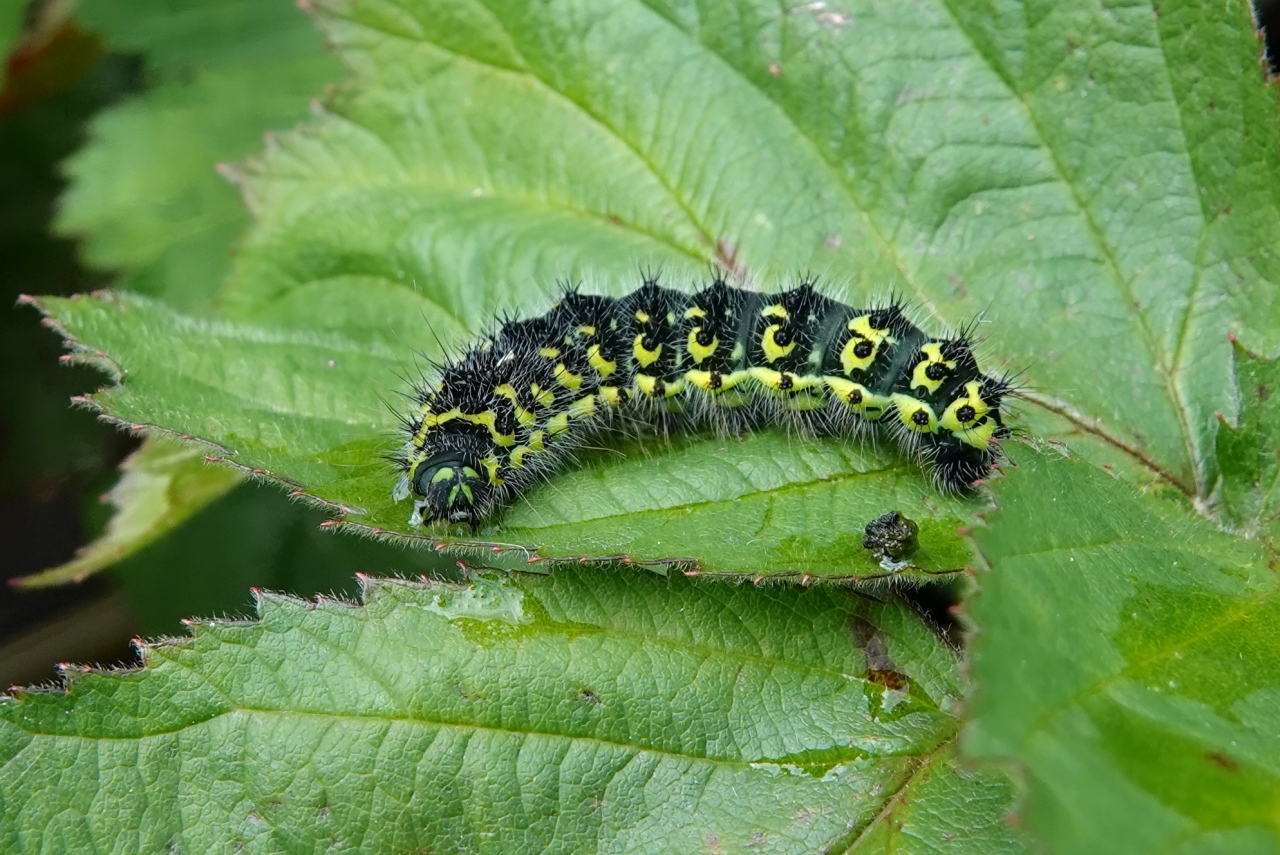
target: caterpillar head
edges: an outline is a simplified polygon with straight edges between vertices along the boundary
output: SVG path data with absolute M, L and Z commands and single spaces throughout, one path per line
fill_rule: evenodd
M 449 450 L 440 452 L 409 467 L 396 487 L 396 499 L 407 497 L 410 491 L 418 498 L 410 518 L 410 524 L 415 526 L 440 521 L 469 524 L 474 528 L 492 508 L 495 498 L 494 489 L 478 456 L 457 450 Z

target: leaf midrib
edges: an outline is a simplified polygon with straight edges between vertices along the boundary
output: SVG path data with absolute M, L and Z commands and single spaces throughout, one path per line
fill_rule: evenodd
M 205 685 L 225 702 L 228 707 L 212 714 L 165 730 L 156 730 L 134 735 L 104 736 L 57 733 L 25 728 L 18 720 L 6 719 L 5 723 L 34 737 L 83 739 L 94 741 L 131 741 L 176 734 L 232 714 L 286 715 L 342 720 L 371 721 L 474 730 L 518 736 L 536 736 L 584 741 L 681 758 L 734 766 L 748 766 L 755 763 L 776 762 L 777 758 L 762 758 L 755 760 L 735 759 L 694 754 L 663 748 L 618 742 L 593 735 L 534 730 L 520 730 L 471 722 L 374 713 L 341 713 L 249 706 L 232 698 L 224 689 L 190 664 L 162 653 L 158 648 L 151 651 L 163 657 L 163 661 L 187 673 Z M 793 663 L 715 648 L 704 660 L 715 658 L 740 660 L 744 664 L 751 662 L 818 674 L 825 674 L 868 687 L 875 685 L 866 678 L 816 666 Z M 632 637 L 647 645 L 655 644 L 683 650 L 706 650 L 697 646 L 659 637 L 655 638 L 628 631 L 605 628 L 600 631 L 611 636 Z M 873 754 L 852 748 L 850 756 L 838 762 L 849 762 L 868 757 L 911 757 L 920 755 L 902 754 Z M 337 649 L 331 642 L 320 642 L 353 660 L 354 656 L 350 651 Z M 0 771 L 22 756 L 21 750 L 13 755 Z M 380 676 L 374 680 L 387 690 L 387 682 Z M 933 708 L 941 721 L 947 718 L 941 710 Z M 834 745 L 822 750 L 843 750 L 840 746 Z M 863 694 L 869 706 L 872 699 L 870 694 Z M 149 671 L 160 666 L 148 666 Z
M 904 803 L 912 785 L 921 774 L 927 773 L 939 756 L 953 749 L 957 738 L 954 736 L 942 742 L 929 753 L 915 756 L 913 769 L 903 780 L 900 786 L 884 800 L 883 806 L 864 827 L 852 828 L 823 851 L 823 855 L 849 855 L 857 850 L 867 838 L 893 817 L 897 809 Z M 893 846 L 895 835 L 891 833 L 889 839 L 889 847 L 886 851 L 886 855 L 893 855 L 896 847 Z

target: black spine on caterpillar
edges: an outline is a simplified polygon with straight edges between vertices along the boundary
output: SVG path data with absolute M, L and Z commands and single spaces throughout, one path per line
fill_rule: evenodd
M 929 469 L 940 488 L 961 493 L 987 474 L 1000 456 L 998 440 L 1007 435 L 1000 407 L 1013 390 L 1008 378 L 981 373 L 968 334 L 934 340 L 911 323 L 896 303 L 865 309 L 851 308 L 818 292 L 808 281 L 781 293 L 763 294 L 734 287 L 719 279 L 693 295 L 659 286 L 651 277 L 642 286 L 620 300 L 567 289 L 557 304 L 542 317 L 506 321 L 466 353 L 441 365 L 437 385 L 416 390 L 417 410 L 406 419 L 407 442 L 395 459 L 402 473 L 394 492 L 395 500 L 416 497 L 410 525 L 441 521 L 479 526 L 531 485 L 557 468 L 592 434 L 610 426 L 618 414 L 648 424 L 714 425 L 731 431 L 781 421 L 808 432 L 859 436 L 880 429 Z

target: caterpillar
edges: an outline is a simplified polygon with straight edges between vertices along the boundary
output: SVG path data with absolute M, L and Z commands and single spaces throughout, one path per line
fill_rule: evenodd
M 884 433 L 928 469 L 941 490 L 965 492 L 1001 458 L 998 441 L 1008 435 L 1000 407 L 1014 390 L 1009 377 L 984 375 L 978 368 L 970 329 L 948 338 L 931 338 L 910 322 L 897 300 L 858 310 L 821 293 L 810 278 L 781 293 L 766 294 L 733 286 L 719 277 L 693 295 L 661 286 L 655 276 L 645 275 L 639 288 L 619 299 L 585 293 L 566 286 L 552 309 L 538 318 L 505 319 L 470 349 L 436 366 L 437 383 L 413 389 L 414 411 L 400 417 L 407 441 L 392 459 L 400 471 L 393 499 L 415 498 L 410 526 L 439 522 L 482 525 L 538 479 L 545 478 L 590 436 L 626 420 L 668 429 L 711 425 L 728 432 L 776 422 L 811 433 L 862 437 Z

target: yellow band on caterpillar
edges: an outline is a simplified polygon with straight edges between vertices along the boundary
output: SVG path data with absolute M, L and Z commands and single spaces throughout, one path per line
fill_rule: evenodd
M 751 376 L 748 371 L 723 372 L 716 372 L 696 370 L 690 370 L 685 373 L 685 378 L 689 384 L 706 391 L 716 394 L 724 392 L 731 389 Z
M 869 420 L 878 420 L 891 405 L 890 398 L 876 395 L 861 384 L 838 377 L 828 376 L 823 378 L 832 395 L 848 407 Z
M 639 392 L 647 397 L 663 399 L 672 397 L 684 390 L 684 381 L 681 377 L 670 381 L 648 375 L 637 374 L 635 378 L 635 385 Z
M 601 378 L 607 377 L 614 373 L 617 367 L 616 361 L 610 360 L 604 357 L 601 352 L 599 345 L 593 344 L 589 346 L 587 353 L 589 363 L 597 372 Z
M 994 419 L 984 417 L 983 419 L 972 427 L 961 430 L 953 430 L 952 435 L 963 442 L 975 448 L 985 450 L 992 441 L 998 426 Z
M 615 407 L 619 406 L 626 401 L 626 397 L 623 392 L 619 387 L 611 386 L 601 386 L 598 390 L 600 396 L 603 401 L 611 407 Z
M 969 430 L 988 414 L 990 407 L 980 394 L 981 386 L 976 380 L 965 383 L 963 396 L 954 400 L 947 408 L 939 420 L 940 428 L 954 432 Z
M 511 384 L 499 384 L 495 389 L 495 394 L 508 400 L 512 403 L 514 414 L 518 422 L 524 427 L 531 427 L 537 420 L 533 413 L 520 405 L 518 393 Z
M 459 408 L 455 407 L 441 414 L 429 414 L 424 416 L 421 424 L 415 435 L 415 442 L 422 443 L 433 428 L 441 426 L 455 420 L 459 420 L 486 427 L 497 445 L 508 446 L 514 441 L 514 434 L 503 434 L 497 427 L 496 423 L 497 417 L 495 411 L 489 410 L 475 414 L 463 413 Z
M 581 387 L 583 378 L 582 375 L 575 373 L 568 369 L 564 363 L 558 363 L 554 371 L 554 377 L 559 384 L 572 391 L 576 391 Z
M 689 332 L 687 343 L 687 349 L 695 364 L 699 364 L 709 357 L 715 352 L 719 345 L 719 338 L 714 336 L 708 345 L 703 345 L 698 342 L 697 338 L 702 329 L 701 327 L 697 327 Z
M 779 325 L 774 324 L 767 327 L 761 337 L 760 344 L 766 361 L 773 363 L 791 354 L 796 349 L 796 341 L 791 341 L 785 345 L 778 345 L 775 339 L 775 333 L 783 328 Z
M 871 325 L 871 315 L 866 314 L 850 319 L 846 328 L 856 336 L 870 341 L 875 346 L 887 340 L 891 343 L 895 343 L 896 339 L 889 334 L 889 330 L 876 328 Z
M 514 434 L 503 434 L 496 425 L 496 414 L 491 409 L 481 413 L 473 414 L 460 414 L 459 419 L 488 428 L 491 437 L 497 445 L 505 447 L 513 444 L 515 439 Z
M 938 419 L 932 408 L 927 404 L 908 395 L 897 393 L 891 396 L 892 402 L 897 411 L 902 424 L 910 430 L 922 433 L 932 433 L 936 431 Z
M 821 382 L 821 377 L 802 375 L 789 372 L 781 372 L 773 369 L 761 367 L 749 368 L 749 375 L 766 388 L 781 392 L 792 392 L 804 390 Z
M 498 458 L 491 454 L 480 461 L 485 468 L 488 479 L 491 484 L 495 486 L 499 486 L 505 483 L 503 478 L 498 474 L 501 464 Z
M 546 450 L 544 442 L 545 432 L 540 430 L 532 433 L 527 444 L 518 446 L 512 450 L 510 460 L 513 468 L 523 468 L 526 463 L 526 457 L 532 454 L 536 455 Z
M 596 404 L 595 397 L 590 394 L 584 397 L 576 400 L 570 404 L 567 413 L 571 419 L 580 419 L 589 417 L 595 414 L 596 410 Z
M 663 348 L 662 343 L 657 343 L 653 349 L 646 348 L 643 343 L 645 336 L 644 334 L 636 334 L 633 344 L 633 355 L 637 362 L 642 368 L 646 368 L 653 364 L 661 355 Z
M 555 401 L 555 393 L 549 390 L 544 390 L 539 384 L 535 383 L 530 386 L 530 392 L 536 403 L 543 408 L 550 407 Z

